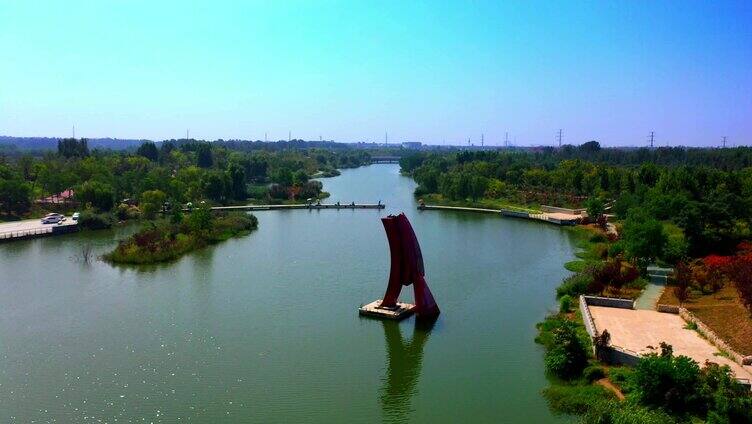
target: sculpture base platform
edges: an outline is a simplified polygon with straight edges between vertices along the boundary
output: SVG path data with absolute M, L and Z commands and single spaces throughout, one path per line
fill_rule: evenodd
M 385 319 L 398 320 L 408 317 L 414 313 L 416 305 L 398 302 L 394 308 L 379 307 L 383 299 L 379 299 L 363 306 L 359 307 L 359 314 L 367 316 Z

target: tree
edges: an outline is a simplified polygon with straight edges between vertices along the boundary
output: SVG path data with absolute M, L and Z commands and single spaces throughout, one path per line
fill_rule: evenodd
M 85 157 L 89 155 L 89 152 L 87 139 L 83 138 L 79 139 L 71 138 L 65 138 L 58 141 L 58 154 L 66 158 L 79 157 Z
M 162 209 L 166 199 L 166 194 L 159 190 L 149 190 L 151 191 L 146 191 L 141 194 L 140 208 L 144 216 L 148 219 L 153 219 L 160 210 Z
M 667 236 L 664 231 L 663 226 L 661 222 L 636 211 L 632 212 L 627 219 L 623 228 L 623 232 L 622 236 L 627 256 L 634 259 L 651 261 L 661 256 L 667 243 Z
M 208 172 L 202 180 L 205 194 L 208 198 L 217 202 L 223 202 L 226 198 L 228 183 L 226 174 L 221 172 Z
M 675 267 L 673 276 L 674 282 L 673 292 L 675 296 L 680 303 L 681 306 L 689 299 L 689 287 L 693 274 L 689 266 L 684 262 L 680 262 Z
M 605 206 L 603 200 L 599 197 L 594 196 L 587 199 L 586 205 L 588 217 L 591 222 L 597 222 L 603 214 L 605 210 Z
M 7 215 L 14 214 L 19 215 L 28 211 L 31 205 L 31 189 L 27 183 L 20 179 L 12 178 L 14 179 L 0 179 L 0 205 Z
M 211 147 L 208 143 L 201 143 L 196 146 L 197 162 L 197 166 L 204 168 L 209 168 L 213 165 L 213 161 Z
M 560 378 L 567 380 L 573 379 L 580 375 L 587 364 L 587 352 L 584 344 L 577 334 L 576 325 L 570 321 L 562 321 L 558 327 L 554 330 L 554 339 L 553 346 L 545 353 L 545 367 L 548 372 Z
M 296 185 L 300 186 L 308 182 L 309 178 L 305 170 L 297 170 L 293 175 L 293 184 Z
M 246 176 L 245 169 L 240 165 L 236 163 L 233 163 L 229 165 L 227 172 L 230 182 L 229 192 L 232 198 L 238 200 L 244 200 L 247 198 L 246 185 Z
M 153 142 L 144 142 L 137 150 L 137 154 L 146 158 L 155 163 L 159 158 L 159 152 L 156 146 Z
M 75 198 L 85 205 L 89 204 L 93 207 L 102 211 L 108 211 L 112 209 L 115 199 L 115 194 L 111 185 L 95 180 L 85 182 L 75 190 Z
M 208 206 L 204 204 L 197 208 L 192 211 L 191 212 L 188 218 L 188 225 L 192 232 L 200 232 L 207 231 L 211 229 L 213 224 L 213 218 L 211 210 Z
M 670 346 L 663 343 L 661 355 L 652 354 L 646 355 L 640 360 L 635 369 L 635 378 L 637 397 L 642 404 L 658 407 L 663 407 L 673 412 L 680 413 L 690 412 L 702 404 L 696 390 L 700 385 L 700 369 L 697 363 L 690 358 L 685 356 L 674 357 Z

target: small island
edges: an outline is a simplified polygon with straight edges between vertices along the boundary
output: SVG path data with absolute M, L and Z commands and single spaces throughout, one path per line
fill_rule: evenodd
M 118 264 L 151 264 L 172 261 L 191 251 L 235 237 L 247 235 L 258 227 L 258 220 L 253 214 L 239 213 L 214 213 L 208 208 L 204 207 L 192 211 L 185 218 L 179 210 L 173 214 L 169 222 L 152 223 L 126 239 L 121 241 L 113 251 L 104 255 L 104 259 L 110 262 Z

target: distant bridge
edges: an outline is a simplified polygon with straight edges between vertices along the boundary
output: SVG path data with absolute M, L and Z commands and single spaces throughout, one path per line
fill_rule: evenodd
M 372 156 L 371 158 L 371 162 L 372 164 L 381 163 L 399 163 L 400 157 L 398 156 Z

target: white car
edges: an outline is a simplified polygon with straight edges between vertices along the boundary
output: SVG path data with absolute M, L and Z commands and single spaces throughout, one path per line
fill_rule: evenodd
M 79 212 L 75 212 L 75 214 L 74 212 L 71 218 L 74 221 L 78 221 L 79 217 L 80 217 L 80 213 Z
M 41 223 L 44 224 L 55 224 L 60 222 L 64 219 L 64 215 L 54 213 L 50 213 L 41 219 Z

